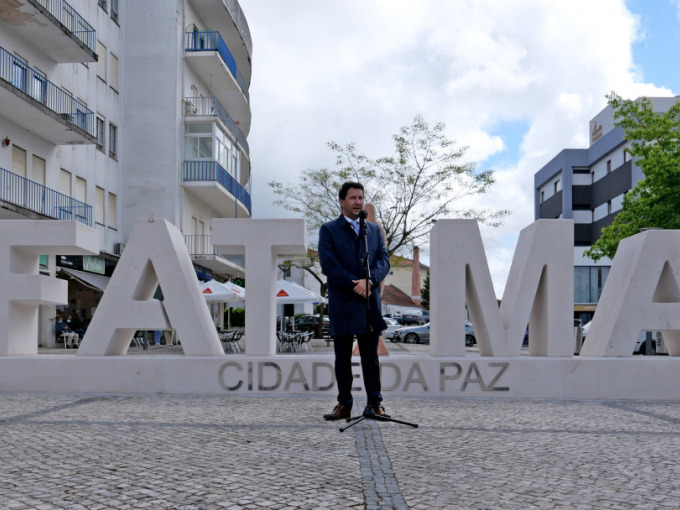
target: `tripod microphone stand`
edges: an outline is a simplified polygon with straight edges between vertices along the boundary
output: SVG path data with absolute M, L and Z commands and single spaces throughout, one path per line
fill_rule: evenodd
M 367 332 L 373 332 L 370 322 L 370 304 L 369 300 L 370 292 L 370 273 L 369 252 L 367 228 L 365 221 L 367 214 L 366 210 L 361 210 L 359 214 L 359 235 L 363 240 L 365 256 L 362 261 L 364 272 L 366 294 L 365 297 L 365 307 Z M 387 421 L 407 425 L 418 429 L 418 424 L 408 422 L 395 419 L 388 415 L 377 415 L 373 409 L 368 404 L 361 415 L 355 417 L 347 418 L 346 421 L 350 424 L 345 427 L 341 427 L 338 431 L 343 432 L 357 423 L 366 419 L 371 419 L 379 421 Z

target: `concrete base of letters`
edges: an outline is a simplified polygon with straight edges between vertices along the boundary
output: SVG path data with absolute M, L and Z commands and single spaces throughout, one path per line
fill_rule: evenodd
M 25 392 L 140 393 L 200 394 L 207 395 L 324 395 L 334 401 L 336 393 L 333 375 L 333 355 L 286 355 L 257 357 L 242 355 L 216 356 L 116 356 L 86 357 L 71 355 L 10 356 L 0 358 L 0 390 Z M 381 360 L 385 400 L 396 396 L 442 398 L 478 397 L 489 398 L 680 400 L 680 359 L 673 357 L 580 358 L 516 357 L 479 357 L 392 356 Z M 354 369 L 356 380 L 354 396 L 364 396 L 358 356 Z

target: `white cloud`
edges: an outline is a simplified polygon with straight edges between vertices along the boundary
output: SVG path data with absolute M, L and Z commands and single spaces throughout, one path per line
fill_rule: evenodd
M 505 122 L 523 121 L 529 126 L 519 150 L 519 159 L 506 167 L 497 169 L 498 184 L 481 202 L 514 211 L 502 229 L 482 229 L 497 293 L 501 295 L 519 230 L 533 221 L 533 174 L 565 147 L 586 147 L 588 121 L 606 105 L 605 94 L 612 90 L 629 97 L 644 95 L 668 95 L 669 91 L 638 82 L 640 74 L 633 64 L 631 44 L 639 38 L 639 19 L 628 11 L 623 0 L 548 2 L 544 0 L 384 0 L 367 2 L 363 0 L 240 0 L 253 37 L 252 130 L 249 139 L 254 177 L 253 204 L 255 217 L 289 216 L 283 209 L 273 207 L 266 183 L 274 179 L 295 183 L 303 170 L 333 165 L 335 160 L 325 144 L 332 139 L 342 144 L 356 142 L 358 150 L 374 158 L 391 152 L 391 135 L 421 113 L 429 122 L 446 121 L 450 136 L 471 147 L 467 156 L 480 162 L 508 147 L 493 129 Z

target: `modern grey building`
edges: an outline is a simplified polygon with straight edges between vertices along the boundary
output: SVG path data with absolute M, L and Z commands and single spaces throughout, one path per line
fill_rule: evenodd
M 587 322 L 592 318 L 611 264 L 611 259 L 601 259 L 596 263 L 582 254 L 599 238 L 603 227 L 610 225 L 622 207 L 624 194 L 645 176 L 625 150 L 631 143 L 625 139 L 623 129 L 614 125 L 614 110 L 609 104 L 589 122 L 589 147 L 582 149 L 564 149 L 534 175 L 535 219 L 572 219 L 574 223 L 574 259 L 575 297 L 574 318 Z M 655 111 L 664 113 L 679 97 L 650 98 Z

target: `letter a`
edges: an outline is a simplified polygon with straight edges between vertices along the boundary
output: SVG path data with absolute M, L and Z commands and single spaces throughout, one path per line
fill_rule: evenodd
M 631 356 L 640 331 L 662 331 L 669 355 L 680 356 L 680 296 L 678 290 L 678 282 L 680 278 L 680 230 L 654 230 L 641 233 L 621 241 L 601 296 L 585 343 L 581 351 L 581 356 Z
M 126 354 L 135 330 L 151 330 L 176 329 L 185 354 L 193 356 L 223 356 L 224 352 L 203 296 L 181 233 L 178 229 L 164 219 L 138 220 L 119 262 L 90 325 L 77 355 L 82 356 L 120 355 Z M 164 301 L 152 299 L 159 283 L 163 291 Z

